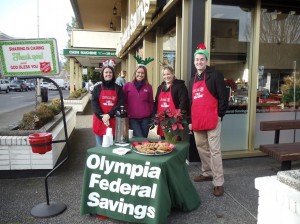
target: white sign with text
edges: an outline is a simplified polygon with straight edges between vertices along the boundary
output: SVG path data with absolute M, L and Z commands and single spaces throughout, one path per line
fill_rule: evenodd
M 30 39 L 20 40 L 15 39 L 9 40 L 0 41 L 0 54 L 2 69 L 5 76 L 18 76 L 41 75 L 55 75 L 59 74 L 59 63 L 57 51 L 57 44 L 55 39 Z

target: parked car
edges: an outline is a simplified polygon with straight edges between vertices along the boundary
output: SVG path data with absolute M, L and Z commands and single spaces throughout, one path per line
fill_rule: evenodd
M 10 87 L 10 85 L 9 80 L 4 79 L 0 79 L 0 91 L 6 91 L 4 92 L 9 93 Z
M 70 86 L 69 82 L 65 82 L 64 85 L 64 87 L 66 90 L 70 90 Z
M 31 82 L 29 82 L 28 85 L 28 89 L 32 91 L 33 90 L 35 90 L 35 84 Z
M 65 88 L 64 83 L 64 79 L 60 78 L 51 78 L 55 83 L 56 81 L 57 86 L 58 85 L 60 89 L 64 90 Z M 55 88 L 56 91 L 57 89 L 53 83 L 53 87 Z
M 48 88 L 50 90 L 58 90 L 56 86 L 52 83 L 51 82 Z
M 36 80 L 34 79 L 27 79 L 26 82 L 28 86 L 28 89 L 32 91 L 35 90 L 36 86 Z
M 50 83 L 48 82 L 41 82 L 40 84 L 40 88 L 41 87 L 49 88 L 50 87 Z
M 13 80 L 10 84 L 10 90 L 19 91 L 28 91 L 29 87 L 28 89 L 28 84 L 23 80 Z

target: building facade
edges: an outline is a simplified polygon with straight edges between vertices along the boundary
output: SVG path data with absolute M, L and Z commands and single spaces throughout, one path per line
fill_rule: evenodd
M 224 158 L 248 157 L 262 155 L 258 149 L 260 144 L 273 143 L 274 132 L 263 132 L 259 129 L 261 121 L 270 120 L 285 120 L 298 119 L 299 115 L 297 107 L 300 100 L 300 80 L 298 82 L 300 58 L 300 0 L 281 1 L 277 0 L 258 0 L 248 1 L 220 0 L 140 0 L 135 1 L 123 0 L 118 5 L 121 10 L 119 26 L 112 32 L 119 32 L 120 36 L 116 48 L 116 57 L 119 61 L 119 70 L 126 70 L 130 80 L 136 66 L 136 62 L 133 56 L 137 54 L 144 58 L 153 57 L 155 61 L 147 65 L 149 80 L 155 90 L 162 81 L 161 69 L 163 64 L 171 64 L 175 69 L 176 77 L 185 80 L 187 85 L 196 71 L 193 64 L 193 54 L 198 44 L 203 43 L 207 46 L 210 56 L 209 64 L 224 74 L 230 95 L 230 104 L 222 123 L 222 152 Z M 284 131 L 280 138 L 281 142 L 299 141 L 300 135 L 298 131 Z M 198 158 L 191 135 L 191 148 L 190 161 L 198 160 Z

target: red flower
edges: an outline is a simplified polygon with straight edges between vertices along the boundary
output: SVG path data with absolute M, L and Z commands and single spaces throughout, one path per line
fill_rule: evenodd
M 185 114 L 179 109 L 172 110 L 169 108 L 168 108 L 162 112 L 158 112 L 153 119 L 151 124 L 151 127 L 154 127 L 154 125 L 158 125 L 162 127 L 162 129 L 172 133 L 173 134 L 180 134 L 178 133 L 184 129 L 184 128 L 183 124 L 187 124 L 186 117 L 185 119 Z
M 237 86 L 235 82 L 234 83 L 233 79 L 226 79 L 225 81 L 226 85 L 230 87 L 234 90 L 235 90 Z

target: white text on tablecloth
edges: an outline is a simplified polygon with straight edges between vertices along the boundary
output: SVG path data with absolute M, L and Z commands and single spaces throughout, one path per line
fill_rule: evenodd
M 127 175 L 131 181 L 137 178 L 144 178 L 156 180 L 159 180 L 161 172 L 160 167 L 152 166 L 150 162 L 146 161 L 144 165 L 112 161 L 106 159 L 106 156 L 100 156 L 92 153 L 87 160 L 87 168 L 94 170 L 101 171 L 102 175 L 98 173 L 91 173 L 89 184 L 89 188 L 95 189 L 97 191 L 89 192 L 87 205 L 91 207 L 99 206 L 100 208 L 124 214 L 132 215 L 135 219 L 142 219 L 147 216 L 150 218 L 155 218 L 155 208 L 152 206 L 128 203 L 125 200 L 122 196 L 118 200 L 114 200 L 107 198 L 102 198 L 96 187 L 101 191 L 108 191 L 112 193 L 116 193 L 122 195 L 126 195 L 143 198 L 148 198 L 152 200 L 156 199 L 157 184 L 153 182 L 153 183 L 146 185 L 142 185 L 124 182 L 121 178 L 119 178 L 110 181 L 104 177 L 113 174 L 118 174 Z

